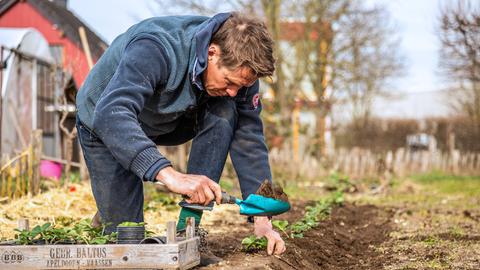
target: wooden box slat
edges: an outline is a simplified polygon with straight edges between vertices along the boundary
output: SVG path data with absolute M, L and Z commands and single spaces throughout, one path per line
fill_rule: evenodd
M 120 244 L 102 245 L 31 245 L 27 246 L 17 245 L 12 245 L 0 246 L 0 269 L 4 270 L 35 269 L 187 269 L 199 264 L 200 260 L 200 254 L 198 250 L 199 240 L 198 236 L 193 238 L 182 240 L 172 244 L 155 244 L 133 245 Z

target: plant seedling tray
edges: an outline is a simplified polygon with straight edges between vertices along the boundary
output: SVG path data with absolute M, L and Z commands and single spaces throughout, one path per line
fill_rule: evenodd
M 195 237 L 194 220 L 188 220 L 186 238 L 176 238 L 175 221 L 167 222 L 167 229 L 166 244 L 117 244 L 93 245 L 0 245 L 0 269 L 4 270 L 33 269 L 188 269 L 200 264 L 200 254 L 198 248 L 200 241 L 199 237 Z

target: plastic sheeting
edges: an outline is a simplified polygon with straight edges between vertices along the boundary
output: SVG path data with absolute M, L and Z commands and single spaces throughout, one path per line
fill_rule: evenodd
M 3 50 L 3 58 L 1 60 L 6 62 L 6 68 L 2 70 L 2 88 L 1 86 L 2 101 L 0 106 L 1 114 L 1 153 L 11 155 L 19 152 L 27 147 L 30 142 L 30 135 L 33 129 L 39 128 L 37 124 L 37 107 L 38 103 L 37 98 L 38 85 L 40 81 L 51 80 L 44 77 L 51 73 L 44 71 L 49 70 L 48 63 L 54 63 L 53 57 L 50 55 L 48 44 L 41 34 L 32 28 L 24 29 L 0 28 L 0 44 L 4 47 L 10 49 L 14 49 L 26 55 L 32 56 L 35 58 L 24 57 L 9 50 Z

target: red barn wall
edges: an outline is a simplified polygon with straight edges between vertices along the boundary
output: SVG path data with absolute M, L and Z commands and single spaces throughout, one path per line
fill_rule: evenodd
M 78 46 L 64 36 L 61 30 L 57 29 L 55 25 L 54 25 L 39 13 L 36 9 L 26 2 L 19 1 L 0 16 L 0 27 L 15 27 L 20 28 L 31 27 L 37 29 L 46 39 L 50 45 L 63 45 L 63 65 L 66 71 L 72 73 L 77 87 L 80 87 L 87 75 L 89 70 L 86 58 L 80 44 Z

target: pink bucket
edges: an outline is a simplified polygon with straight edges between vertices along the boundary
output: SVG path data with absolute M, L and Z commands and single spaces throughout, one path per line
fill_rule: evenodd
M 41 177 L 49 178 L 51 179 L 58 180 L 61 178 L 62 172 L 62 165 L 59 163 L 47 160 L 41 160 L 40 165 L 40 173 Z

